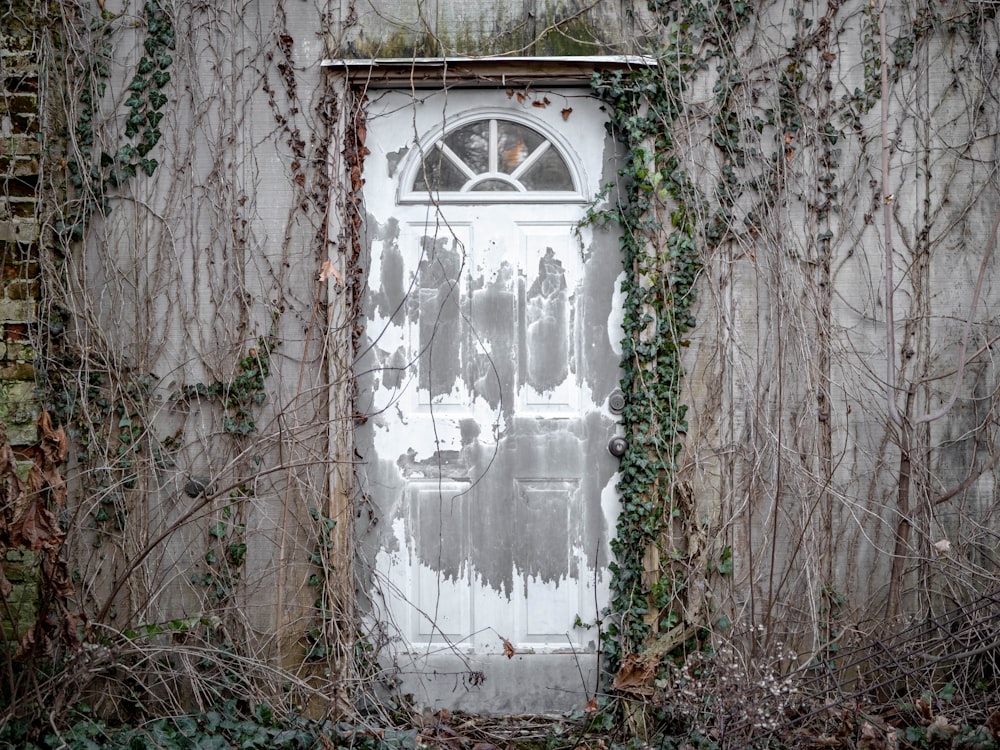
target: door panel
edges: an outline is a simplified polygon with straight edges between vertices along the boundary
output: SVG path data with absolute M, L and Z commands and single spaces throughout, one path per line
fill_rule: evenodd
M 577 227 L 587 207 L 581 196 L 597 194 L 608 148 L 598 104 L 583 91 L 555 90 L 543 94 L 549 105 L 538 107 L 500 91 L 469 90 L 414 96 L 400 91 L 381 92 L 369 105 L 364 197 L 368 215 L 368 280 L 366 340 L 359 363 L 359 407 L 368 417 L 358 433 L 360 481 L 374 508 L 367 541 L 373 564 L 373 600 L 395 627 L 402 651 L 425 682 L 458 658 L 474 674 L 504 665 L 506 643 L 514 646 L 518 658 L 502 668 L 529 670 L 515 679 L 545 683 L 552 666 L 532 674 L 532 657 L 569 652 L 575 688 L 552 688 L 554 696 L 579 696 L 579 661 L 593 662 L 598 632 L 575 623 L 594 621 L 607 599 L 608 541 L 617 511 L 615 462 L 605 448 L 618 426 L 605 401 L 618 380 L 616 278 L 621 271 L 616 238 Z M 438 174 L 459 186 L 420 202 L 417 186 Z M 459 187 L 490 188 L 483 203 Z M 451 695 L 451 707 L 472 707 Z M 527 179 L 544 166 L 545 180 Z M 427 168 L 429 153 L 440 161 L 433 169 Z M 572 164 L 572 180 L 558 172 Z M 448 136 L 451 122 L 462 136 Z

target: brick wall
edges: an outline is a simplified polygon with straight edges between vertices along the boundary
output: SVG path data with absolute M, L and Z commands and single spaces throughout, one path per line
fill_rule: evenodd
M 31 329 L 35 320 L 39 290 L 39 157 L 40 153 L 38 101 L 39 67 L 36 37 L 30 25 L 37 16 L 31 11 L 30 1 L 4 0 L 0 4 L 0 162 L 0 323 L 0 420 L 6 427 L 9 440 L 15 446 L 33 443 L 36 437 L 35 422 L 38 411 L 34 380 L 34 352 L 31 342 Z
M 0 0 L 0 422 L 6 429 L 6 436 L 18 454 L 36 441 L 35 423 L 38 412 L 34 375 L 34 351 L 30 341 L 38 307 L 40 263 L 39 159 L 40 155 L 38 94 L 39 70 L 37 38 L 31 25 L 38 19 L 29 0 Z M 34 554 L 29 551 L 0 545 L 0 567 L 9 584 L 0 613 L 0 643 L 15 644 L 35 619 L 38 592 Z M 18 462 L 22 481 L 30 461 Z

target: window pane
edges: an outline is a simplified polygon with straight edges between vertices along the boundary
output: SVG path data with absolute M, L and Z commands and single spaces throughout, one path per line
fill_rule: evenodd
M 417 173 L 413 186 L 413 190 L 418 192 L 459 191 L 466 181 L 465 176 L 440 149 L 434 148 L 425 158 Z
M 416 166 L 408 192 L 419 193 L 441 193 L 444 200 L 460 200 L 455 194 L 463 192 L 492 193 L 495 197 L 486 201 L 501 202 L 508 200 L 500 194 L 515 193 L 522 199 L 530 200 L 532 192 L 575 192 L 572 172 L 554 142 L 532 127 L 505 119 L 486 117 L 458 128 L 427 148 L 422 162 Z M 510 180 L 496 178 L 510 175 Z
M 550 148 L 519 178 L 528 190 L 537 191 L 570 191 L 574 189 L 573 182 L 566 164 L 554 148 Z
M 497 122 L 498 128 L 498 140 L 497 144 L 498 154 L 497 167 L 499 171 L 509 174 L 521 164 L 533 150 L 546 140 L 537 132 L 526 127 L 507 121 L 501 121 Z
M 513 191 L 517 189 L 514 186 L 506 182 L 496 179 L 488 179 L 476 184 L 472 189 L 472 191 Z
M 489 171 L 488 161 L 489 145 L 489 121 L 479 121 L 463 127 L 446 137 L 444 141 L 471 169 L 476 174 Z

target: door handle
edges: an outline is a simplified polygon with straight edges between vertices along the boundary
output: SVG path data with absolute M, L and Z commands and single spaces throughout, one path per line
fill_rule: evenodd
M 623 437 L 619 436 L 615 436 L 608 442 L 608 451 L 617 458 L 621 458 L 626 452 L 628 445 L 627 440 Z

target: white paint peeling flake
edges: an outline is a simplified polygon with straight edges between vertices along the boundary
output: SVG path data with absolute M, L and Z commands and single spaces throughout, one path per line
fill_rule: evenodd
M 593 622 L 607 597 L 609 538 L 615 523 L 617 463 L 605 446 L 617 429 L 616 418 L 602 408 L 610 391 L 618 385 L 621 323 L 617 239 L 601 231 L 576 229 L 587 204 L 582 200 L 536 200 L 522 192 L 506 202 L 502 191 L 562 182 L 543 171 L 571 163 L 584 197 L 598 193 L 607 144 L 598 103 L 586 92 L 552 91 L 545 94 L 555 105 L 539 108 L 499 92 L 460 90 L 443 95 L 423 93 L 424 106 L 416 106 L 405 91 L 384 91 L 370 103 L 367 146 L 372 152 L 364 190 L 370 240 L 365 344 L 358 390 L 371 394 L 368 418 L 358 437 L 366 490 L 384 521 L 372 526 L 377 583 L 404 640 L 415 650 L 453 642 L 480 655 L 502 653 L 504 635 L 521 654 L 596 649 L 596 634 L 576 621 Z M 418 168 L 424 182 L 452 180 L 472 192 L 438 203 L 418 200 L 420 183 L 405 184 Z M 572 144 L 559 111 L 570 105 L 575 115 Z M 416 141 L 442 138 L 455 155 Z M 542 157 L 545 149 L 559 149 L 560 159 Z M 463 130 L 450 138 L 452 122 Z

